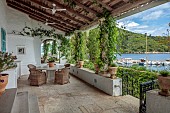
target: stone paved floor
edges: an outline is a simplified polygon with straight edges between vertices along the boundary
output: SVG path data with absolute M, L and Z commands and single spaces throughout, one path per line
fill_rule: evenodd
M 37 96 L 39 105 L 40 113 L 138 113 L 139 100 L 130 96 L 126 96 L 114 97 L 110 96 L 95 88 L 72 76 L 69 84 L 61 85 L 55 85 L 52 83 L 48 83 L 39 87 L 33 86 L 29 86 L 29 83 L 27 79 L 28 76 L 22 76 L 18 82 L 18 91 L 29 91 L 29 93 L 35 93 Z

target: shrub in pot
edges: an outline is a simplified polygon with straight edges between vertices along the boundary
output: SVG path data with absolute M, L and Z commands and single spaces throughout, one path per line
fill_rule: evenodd
M 159 95 L 166 96 L 170 96 L 170 91 L 169 93 L 170 87 L 170 73 L 168 71 L 164 70 L 159 72 L 160 74 L 158 77 L 158 83 L 161 90 L 159 93 Z
M 2 73 L 2 72 L 12 68 L 16 67 L 16 63 L 15 65 L 13 57 L 11 53 L 1 52 L 0 50 L 0 95 L 2 95 L 2 94 L 5 90 L 5 88 L 8 82 L 8 74 L 4 73 Z

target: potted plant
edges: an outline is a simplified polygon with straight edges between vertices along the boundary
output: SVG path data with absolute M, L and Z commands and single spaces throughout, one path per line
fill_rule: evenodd
M 54 67 L 55 63 L 55 57 L 49 57 L 48 60 L 49 67 Z
M 160 74 L 158 77 L 158 83 L 161 90 L 159 93 L 159 95 L 166 96 L 170 96 L 170 91 L 169 93 L 170 87 L 170 72 L 169 72 L 165 70 L 159 72 Z
M 8 82 L 8 74 L 4 73 L 2 73 L 2 72 L 12 68 L 16 67 L 16 63 L 15 65 L 13 57 L 11 53 L 1 52 L 0 50 L 0 95 L 2 95 L 2 94 L 5 90 L 5 88 Z
M 111 76 L 109 76 L 113 79 L 117 78 L 116 77 L 117 69 L 117 65 L 115 63 L 111 63 L 108 68 L 108 70 Z

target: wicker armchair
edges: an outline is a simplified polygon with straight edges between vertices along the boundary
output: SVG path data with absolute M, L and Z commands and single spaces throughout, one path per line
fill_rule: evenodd
M 32 64 L 28 64 L 27 67 L 29 68 L 29 72 L 31 69 L 36 69 L 36 66 Z M 29 74 L 28 81 L 30 79 L 30 75 Z
M 54 83 L 63 85 L 64 84 L 70 83 L 69 78 L 70 78 L 69 73 L 69 68 L 62 68 L 64 69 L 59 69 L 59 70 L 55 72 L 55 78 Z
M 30 69 L 30 85 L 35 86 L 39 86 L 43 84 L 46 84 L 47 78 L 47 77 L 46 73 L 36 69 Z

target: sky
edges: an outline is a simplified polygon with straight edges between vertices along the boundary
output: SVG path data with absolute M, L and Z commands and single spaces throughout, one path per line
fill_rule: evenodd
M 170 2 L 163 4 L 158 6 L 144 11 L 133 15 L 119 20 L 118 21 L 120 27 L 122 25 L 126 27 L 126 30 L 131 31 L 136 33 L 140 33 L 144 34 L 146 33 L 153 36 L 165 36 L 169 33 L 167 33 L 167 29 L 170 29 L 169 25 L 170 21 Z

